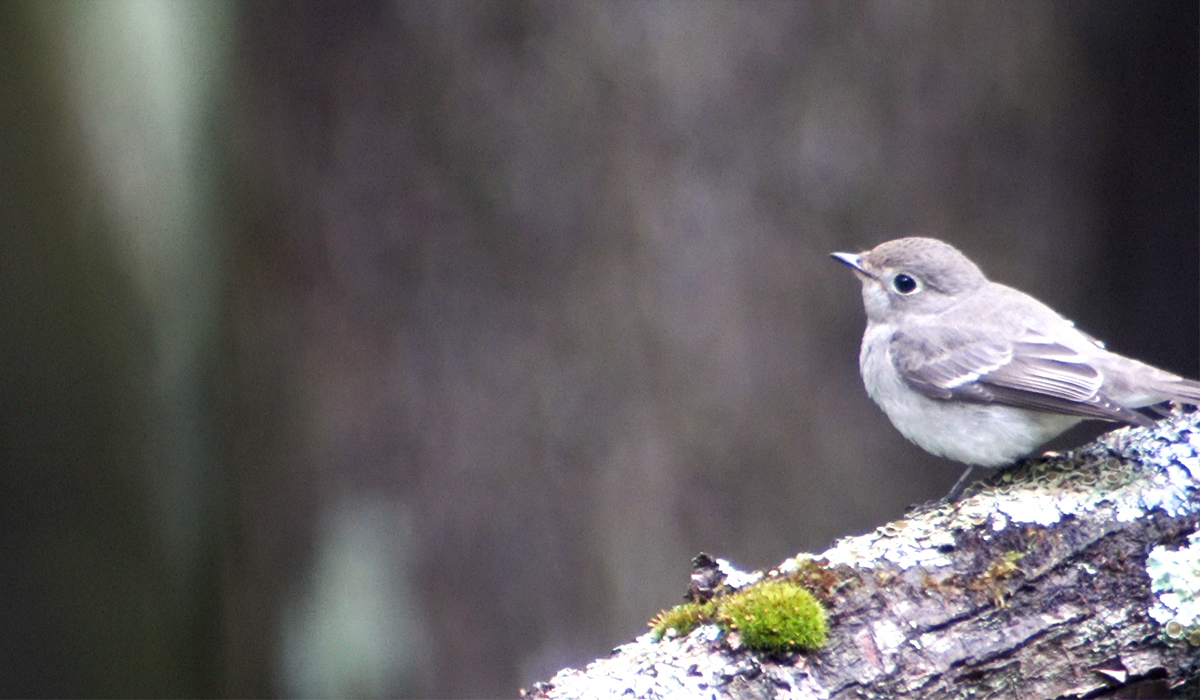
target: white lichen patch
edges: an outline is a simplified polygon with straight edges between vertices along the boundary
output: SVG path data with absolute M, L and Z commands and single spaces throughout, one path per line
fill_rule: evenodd
M 728 561 L 722 558 L 717 558 L 715 561 L 720 572 L 725 576 L 724 583 L 734 589 L 739 589 L 759 581 L 763 578 L 764 574 L 760 571 L 746 572 L 739 569 L 734 566 Z
M 893 524 L 883 526 L 871 534 L 840 539 L 834 547 L 819 555 L 833 566 L 844 564 L 867 569 L 873 568 L 877 559 L 888 561 L 903 569 L 918 565 L 933 568 L 948 566 L 952 563 L 946 553 L 954 548 L 953 534 L 939 525 L 944 524 L 944 516 L 909 520 L 906 527 L 900 528 Z M 935 513 L 942 515 L 942 508 Z
M 1149 611 L 1149 615 L 1160 624 L 1182 632 L 1200 627 L 1200 531 L 1188 537 L 1187 544 L 1176 549 L 1160 546 L 1151 550 L 1146 563 L 1147 572 L 1151 580 L 1151 588 L 1156 601 Z
M 886 670 L 890 673 L 894 668 L 900 646 L 908 637 L 894 621 L 885 619 L 877 622 L 872 626 L 872 630 L 875 644 L 880 654 L 888 663 Z

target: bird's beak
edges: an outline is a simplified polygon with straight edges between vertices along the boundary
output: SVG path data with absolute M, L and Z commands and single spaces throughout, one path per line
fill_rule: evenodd
M 855 272 L 868 277 L 872 277 L 862 267 L 860 261 L 860 255 L 856 254 L 835 252 L 831 254 L 831 257 L 853 269 Z

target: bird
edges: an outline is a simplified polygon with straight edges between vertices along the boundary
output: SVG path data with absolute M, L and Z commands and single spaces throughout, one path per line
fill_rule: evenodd
M 1113 352 L 1042 302 L 1019 290 L 987 279 L 979 267 L 953 246 L 935 238 L 909 237 L 884 242 L 863 253 L 832 253 L 833 258 L 851 268 L 860 281 L 867 322 L 860 349 L 859 368 L 867 393 L 903 436 L 929 453 L 969 466 L 945 500 L 957 500 L 975 467 L 997 468 L 1012 464 L 1085 419 L 1097 419 L 1149 427 L 1154 421 L 1141 410 L 1169 401 L 1200 404 L 1200 383 Z

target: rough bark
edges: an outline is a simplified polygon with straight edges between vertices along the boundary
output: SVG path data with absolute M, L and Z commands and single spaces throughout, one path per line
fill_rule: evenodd
M 568 669 L 522 693 L 529 698 L 627 697 L 952 698 L 1166 697 L 1184 685 L 1194 691 L 1200 654 L 1200 413 L 1175 413 L 1152 429 L 1121 429 L 1069 454 L 1041 456 L 993 479 L 953 505 L 924 507 L 869 534 L 845 539 L 814 559 L 834 584 L 816 592 L 828 606 L 830 632 L 828 644 L 816 652 L 773 655 L 742 649 L 715 625 L 704 625 L 681 637 L 655 642 L 647 634 L 582 670 Z M 801 555 L 764 576 L 786 575 L 809 555 Z

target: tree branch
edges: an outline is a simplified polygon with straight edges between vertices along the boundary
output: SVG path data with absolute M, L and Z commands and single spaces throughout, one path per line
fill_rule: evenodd
M 710 622 L 683 636 L 655 642 L 648 633 L 581 670 L 568 669 L 522 693 L 527 698 L 703 696 L 717 698 L 768 697 L 813 698 L 1107 697 L 1114 689 L 1140 687 L 1141 697 L 1160 697 L 1196 674 L 1200 663 L 1200 454 L 1200 413 L 1175 412 L 1151 429 L 1119 429 L 1069 454 L 1029 459 L 953 505 L 928 506 L 869 534 L 845 539 L 815 558 L 802 554 L 764 576 L 790 576 L 817 566 L 831 584 L 815 592 L 829 610 L 829 643 L 815 652 L 770 654 L 739 648 L 737 639 Z M 726 585 L 744 585 L 731 570 Z

